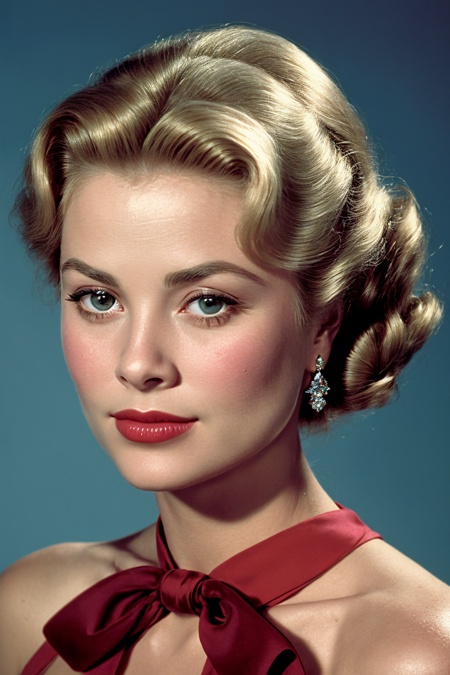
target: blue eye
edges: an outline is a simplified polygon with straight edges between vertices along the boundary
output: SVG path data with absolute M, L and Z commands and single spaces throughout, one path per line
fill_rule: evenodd
M 224 310 L 227 306 L 223 299 L 213 295 L 205 295 L 189 303 L 190 311 L 197 314 L 214 315 L 219 313 Z
M 213 317 L 225 314 L 231 305 L 236 305 L 237 301 L 227 297 L 210 293 L 205 293 L 193 298 L 188 302 L 187 307 L 188 311 L 193 314 L 204 317 Z
M 89 295 L 85 295 L 83 304 L 88 310 L 90 304 L 94 310 L 102 312 L 110 310 L 114 306 L 116 299 L 105 291 L 98 290 L 90 293 Z
M 118 303 L 115 297 L 109 293 L 100 289 L 96 290 L 80 290 L 70 295 L 68 299 L 76 303 L 80 309 L 88 313 L 94 314 L 103 314 L 108 312 Z

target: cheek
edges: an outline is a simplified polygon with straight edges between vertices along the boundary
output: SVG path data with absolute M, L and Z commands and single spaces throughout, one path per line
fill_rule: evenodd
M 89 340 L 86 336 L 85 331 L 78 330 L 73 325 L 69 325 L 63 321 L 61 334 L 63 350 L 67 366 L 79 394 L 80 398 L 87 398 L 96 391 L 105 379 L 105 374 L 109 372 L 107 366 L 111 364 L 112 355 L 108 351 L 105 341 Z
M 302 376 L 302 367 L 298 344 L 286 338 L 287 331 L 281 333 L 273 332 L 273 326 L 271 331 L 262 330 L 251 334 L 247 332 L 229 342 L 225 340 L 221 346 L 210 351 L 197 365 L 198 381 L 200 387 L 215 393 L 224 402 L 234 407 L 244 404 L 251 407 L 261 400 L 278 395 L 297 398 Z M 266 339 L 264 335 L 271 335 Z

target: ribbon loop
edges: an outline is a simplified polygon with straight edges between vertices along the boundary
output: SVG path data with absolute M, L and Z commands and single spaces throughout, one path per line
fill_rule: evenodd
M 122 651 L 127 644 L 132 644 L 152 625 L 161 619 L 167 612 L 157 598 L 157 586 L 164 573 L 162 569 L 149 566 L 144 566 L 125 570 L 105 578 L 82 593 L 59 611 L 44 627 L 44 633 L 48 641 L 76 673 L 90 670 L 97 675 L 101 672 L 93 667 L 106 661 Z M 101 674 L 108 672 L 106 668 Z
M 282 675 L 306 675 L 299 657 L 289 640 L 280 632 L 261 614 L 254 609 L 243 595 L 226 583 L 212 579 L 204 580 L 202 591 L 204 607 L 200 618 L 199 638 L 213 668 L 204 670 L 203 675 Z
M 179 613 L 187 613 L 200 615 L 203 604 L 201 600 L 201 590 L 202 584 L 208 577 L 202 573 L 180 569 L 173 569 L 168 571 L 162 576 L 158 586 L 160 599 L 161 604 L 169 611 Z

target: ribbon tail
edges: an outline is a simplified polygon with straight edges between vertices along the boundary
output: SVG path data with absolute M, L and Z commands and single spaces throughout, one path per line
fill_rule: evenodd
M 287 638 L 259 613 L 234 589 L 222 582 L 209 579 L 203 583 L 202 589 L 203 603 L 199 626 L 199 637 L 209 662 L 205 666 L 202 675 L 300 675 L 306 675 L 299 656 Z

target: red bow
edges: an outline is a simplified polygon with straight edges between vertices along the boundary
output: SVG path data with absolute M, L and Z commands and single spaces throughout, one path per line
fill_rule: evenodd
M 165 571 L 156 567 L 144 566 L 126 570 L 106 578 L 77 597 L 48 622 L 44 630 L 47 639 L 73 670 L 100 675 L 114 675 L 126 649 L 133 645 L 145 631 L 171 611 L 199 615 L 199 637 L 208 660 L 202 675 L 277 675 L 281 673 L 288 675 L 305 675 L 300 660 L 291 643 L 236 590 L 227 584 L 197 572 L 175 569 Z
M 26 665 L 22 675 L 42 675 L 59 653 L 75 671 L 88 671 L 93 675 L 113 675 L 124 672 L 133 647 L 146 630 L 171 611 L 199 615 L 199 638 L 208 658 L 201 675 L 304 675 L 304 670 L 294 647 L 263 615 L 264 611 L 295 594 L 363 543 L 380 536 L 364 525 L 353 511 L 341 508 L 313 517 L 274 535 L 233 556 L 211 571 L 210 575 L 178 569 L 167 546 L 161 521 L 158 525 L 157 536 L 158 557 L 161 567 L 141 566 L 116 573 L 102 580 L 71 601 L 50 620 L 43 631 L 48 639 Z

